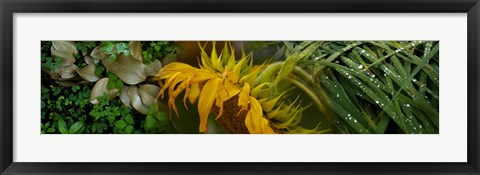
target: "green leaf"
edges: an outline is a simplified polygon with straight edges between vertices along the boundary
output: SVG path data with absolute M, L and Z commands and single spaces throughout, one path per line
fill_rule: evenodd
M 62 119 L 59 119 L 57 122 L 58 128 L 60 133 L 63 134 L 69 134 L 69 131 L 68 131 L 66 122 Z
M 108 128 L 107 124 L 103 123 L 97 123 L 97 130 L 102 131 L 106 130 Z
M 116 60 L 117 56 L 116 54 L 113 54 L 109 56 L 107 60 L 111 62 L 114 62 Z
M 134 123 L 134 121 L 132 115 L 127 115 L 125 118 L 126 123 L 130 124 L 131 125 L 135 124 Z
M 110 72 L 109 73 L 108 71 L 107 76 L 110 80 L 117 80 L 118 78 L 116 75 Z
M 109 80 L 107 84 L 107 89 L 114 89 L 116 85 L 115 81 Z
M 132 133 L 134 128 L 133 127 L 132 125 L 128 125 L 125 129 L 126 130 L 124 130 L 126 134 L 128 134 Z
M 83 123 L 81 122 L 77 122 L 71 126 L 68 132 L 71 134 L 80 134 L 79 132 L 83 126 Z
M 145 122 L 145 126 L 144 124 L 145 130 L 149 131 L 149 130 L 153 129 L 156 123 L 157 122 L 155 118 L 149 115 L 147 115 Z
M 47 131 L 48 133 L 52 133 L 55 132 L 55 128 L 48 128 Z
M 158 109 L 156 108 L 159 108 L 155 105 L 151 105 L 148 111 L 148 115 L 155 115 L 156 114 Z
M 74 85 L 73 87 L 72 85 L 72 91 L 74 92 L 78 92 L 76 91 L 80 90 L 80 86 L 78 85 Z
M 118 129 L 122 129 L 125 128 L 128 124 L 123 120 L 120 120 L 115 123 L 115 127 L 120 128 Z
M 114 115 L 110 115 L 107 117 L 107 121 L 108 120 L 110 124 L 114 122 L 115 118 L 115 116 Z
M 55 96 L 59 94 L 61 91 L 61 89 L 57 87 L 53 87 L 52 91 L 53 89 L 53 95 L 55 95 Z
M 105 70 L 106 69 L 102 66 L 98 66 L 97 68 L 96 66 L 95 73 L 96 76 L 101 76 L 102 74 Z
M 170 120 L 167 113 L 163 111 L 159 111 L 157 116 L 158 116 L 159 121 L 164 122 L 166 122 L 170 121 Z
M 41 101 L 41 109 L 43 109 L 46 105 L 44 101 Z
M 312 42 L 304 42 L 300 47 L 304 47 L 304 45 L 306 45 L 310 44 L 307 48 L 300 52 L 295 53 L 292 55 L 288 56 L 285 62 L 281 68 L 276 79 L 275 80 L 275 85 L 276 85 L 292 71 L 297 64 L 298 61 L 304 58 L 308 57 L 315 51 L 318 46 L 319 48 L 320 43 L 316 42 L 310 43 Z
M 128 47 L 126 43 L 117 43 L 116 45 L 117 53 L 123 53 L 127 51 L 128 53 Z
M 117 81 L 116 79 L 116 83 L 115 87 L 118 89 L 123 89 L 124 84 L 123 81 L 122 82 L 119 78 Z
M 113 53 L 114 47 L 115 49 L 115 44 L 112 42 L 102 42 L 102 44 L 100 48 L 100 50 L 107 53 L 108 54 L 109 54 Z

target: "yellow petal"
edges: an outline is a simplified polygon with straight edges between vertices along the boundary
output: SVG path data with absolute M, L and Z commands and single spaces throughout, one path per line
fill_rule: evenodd
M 186 72 L 193 71 L 197 68 L 195 68 L 187 64 L 178 62 L 175 62 L 171 63 L 162 68 L 160 72 L 159 71 L 159 76 L 163 79 L 162 75 L 165 76 L 167 76 L 172 73 L 181 72 Z
M 210 71 L 200 69 L 195 72 L 195 76 L 191 79 L 190 83 L 197 83 L 202 82 L 209 79 L 216 78 L 217 78 L 217 75 L 214 73 Z
M 239 78 L 238 75 L 237 73 L 236 75 L 236 73 L 232 71 L 228 71 L 226 74 L 226 76 L 228 79 L 229 80 L 234 83 L 238 83 Z M 230 68 L 229 70 L 231 70 Z
M 189 78 L 191 75 L 188 73 L 184 74 L 180 74 L 176 76 L 174 80 L 173 80 L 169 86 L 168 92 L 169 94 L 169 98 L 175 98 L 185 89 L 185 85 L 186 81 L 185 80 Z M 175 91 L 181 91 L 176 93 L 175 92 Z M 178 86 L 176 85 L 179 84 Z
M 250 87 L 248 83 L 245 83 L 244 86 L 241 91 L 239 95 L 238 106 L 241 107 L 242 110 L 241 111 L 249 109 L 248 108 L 248 106 L 250 94 Z
M 202 89 L 199 99 L 198 106 L 200 121 L 199 131 L 205 133 L 203 132 L 207 132 L 207 126 L 208 116 L 211 110 L 211 109 L 216 97 L 217 88 L 219 83 L 219 79 L 211 79 L 206 83 Z
M 185 108 L 188 110 L 187 103 L 186 105 L 186 100 L 190 93 L 191 92 L 190 85 L 192 81 L 192 79 L 194 79 L 197 72 L 200 72 L 198 71 L 194 72 L 193 72 L 191 76 L 185 80 L 185 92 L 183 100 Z
M 165 83 L 162 87 L 160 91 L 161 97 L 162 98 L 164 98 L 164 93 L 166 89 L 170 87 L 170 85 L 173 81 L 177 75 L 181 74 L 181 72 L 178 72 L 174 74 L 169 77 L 168 78 Z
M 255 98 L 251 97 L 250 98 L 250 108 L 249 112 L 248 112 L 245 120 L 245 124 L 250 134 L 273 134 L 275 133 L 269 125 L 269 121 L 265 118 L 263 117 L 263 113 L 262 108 L 259 102 Z
M 191 104 L 194 104 L 196 100 L 197 100 L 200 95 L 200 91 L 199 84 L 197 83 L 193 84 L 192 84 L 190 88 L 191 88 L 191 91 L 189 95 L 188 94 L 188 98 Z
M 219 85 L 218 94 L 221 98 L 220 99 L 224 102 L 232 97 L 236 95 L 241 91 L 240 88 L 229 81 L 227 80 L 223 80 Z
M 219 95 L 217 95 L 216 98 L 216 103 L 215 103 L 218 108 L 219 108 L 219 112 L 218 112 L 216 117 L 215 120 L 216 120 L 221 116 L 223 115 L 223 101 Z
M 177 89 L 175 91 L 169 92 L 169 96 L 168 103 L 170 108 L 174 110 L 178 118 L 179 116 L 179 114 L 175 104 L 175 100 L 178 95 L 185 89 L 185 83 L 182 82 L 180 85 L 178 85 Z

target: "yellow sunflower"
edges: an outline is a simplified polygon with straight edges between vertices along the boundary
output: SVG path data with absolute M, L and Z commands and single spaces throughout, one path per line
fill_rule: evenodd
M 205 51 L 205 46 L 199 44 L 201 51 L 201 59 L 200 68 L 193 67 L 185 63 L 175 62 L 169 64 L 162 68 L 156 76 L 161 88 L 159 95 L 162 99 L 167 92 L 168 94 L 168 105 L 179 117 L 175 102 L 176 98 L 184 91 L 183 103 L 187 108 L 187 99 L 192 105 L 197 102 L 200 121 L 199 132 L 203 133 L 207 133 L 207 126 L 208 116 L 212 113 L 216 113 L 216 119 L 225 129 L 231 133 L 269 134 L 280 133 L 306 133 L 319 132 L 315 129 L 311 130 L 303 128 L 297 125 L 301 118 L 302 106 L 295 101 L 291 103 L 285 102 L 284 93 L 273 93 L 273 82 L 257 82 L 257 76 L 265 69 L 265 65 L 253 66 L 251 55 L 246 55 L 242 50 L 242 57 L 236 60 L 234 50 L 230 43 L 225 43 L 224 48 L 219 55 L 214 48 L 209 56 Z M 211 42 L 215 48 L 215 42 Z

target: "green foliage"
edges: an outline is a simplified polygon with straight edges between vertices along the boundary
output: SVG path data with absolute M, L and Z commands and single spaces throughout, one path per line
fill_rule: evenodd
M 74 85 L 70 87 L 66 87 L 58 86 L 55 80 L 52 80 L 47 73 L 42 72 L 41 81 L 41 134 L 95 134 L 118 133 L 171 133 L 175 131 L 170 127 L 170 122 L 163 123 L 156 121 L 162 118 L 155 119 L 154 127 L 150 127 L 147 132 L 144 128 L 146 121 L 145 115 L 141 114 L 136 111 L 125 106 L 118 97 L 111 99 L 106 94 L 98 97 L 99 104 L 94 105 L 90 103 L 90 91 L 95 83 L 84 85 Z M 107 77 L 111 80 L 107 85 L 109 89 L 115 88 L 122 89 L 124 84 L 116 75 L 108 71 L 100 64 L 96 64 L 95 75 L 102 77 Z M 50 52 L 51 42 L 42 42 L 42 50 L 41 57 L 43 65 L 50 69 L 54 69 L 61 64 L 60 59 L 51 57 Z M 124 42 L 102 42 L 102 51 L 112 54 L 129 54 L 128 45 Z M 100 42 L 86 41 L 76 41 L 77 49 L 84 54 L 90 53 Z M 78 67 L 87 66 L 82 54 L 75 54 L 76 61 L 75 63 Z M 157 113 L 152 113 L 151 116 L 157 115 Z
M 46 55 L 48 54 L 42 53 L 41 56 L 41 63 L 46 66 L 50 69 L 52 70 L 56 69 L 60 64 L 61 66 L 61 59 L 57 57 L 51 57 Z
M 51 45 L 52 47 L 52 42 L 50 41 L 41 41 L 41 53 L 46 53 L 44 54 L 49 53 L 50 53 Z
M 140 124 L 145 117 L 123 105 L 121 101 L 117 99 L 109 101 L 109 95 L 102 95 L 97 98 L 100 103 L 96 105 L 91 104 L 89 101 L 91 86 L 83 86 L 75 85 L 69 88 L 58 87 L 52 85 L 48 88 L 42 85 L 41 90 L 41 108 L 42 122 L 41 127 L 43 133 L 79 134 L 82 133 L 114 133 L 115 123 L 120 120 L 123 120 L 122 116 L 128 116 L 137 118 Z M 135 126 L 139 129 L 138 132 L 144 132 L 140 126 Z
M 114 89 L 116 88 L 121 90 L 124 86 L 124 84 L 122 80 L 120 79 L 114 74 L 110 72 L 109 73 L 108 71 L 107 76 L 109 79 L 109 83 L 108 81 L 107 88 L 110 89 Z
M 146 132 L 151 133 L 161 133 L 166 131 L 170 129 L 171 126 L 169 118 L 167 113 L 159 110 L 157 105 L 152 105 L 149 110 L 148 114 L 144 123 L 144 127 Z
M 292 83 L 301 89 L 304 97 L 310 97 L 314 105 L 320 108 L 325 105 L 321 115 L 314 113 L 315 117 L 325 118 L 322 122 L 333 128 L 335 133 L 439 133 L 439 41 L 332 41 L 318 42 L 278 41 L 272 42 L 261 41 L 257 42 L 248 42 L 246 46 L 247 52 L 253 51 L 255 57 L 254 64 L 262 64 L 267 60 L 272 62 L 286 60 L 277 71 L 277 91 L 286 83 Z M 176 133 L 166 113 L 158 109 L 158 105 L 152 105 L 147 115 L 143 115 L 123 105 L 119 98 L 110 99 L 106 94 L 98 97 L 99 104 L 94 105 L 90 103 L 90 90 L 94 83 L 65 87 L 57 86 L 56 80 L 52 80 L 47 73 L 42 73 L 41 100 L 41 131 L 44 135 L 48 133 L 75 134 L 85 133 L 90 134 L 120 133 L 124 134 L 141 133 Z M 99 45 L 102 52 L 109 55 L 108 60 L 114 62 L 119 54 L 130 55 L 127 42 L 121 41 L 77 41 L 76 45 L 80 53 L 75 55 L 75 65 L 81 68 L 87 65 L 83 57 Z M 149 64 L 158 59 L 177 54 L 177 48 L 173 42 L 161 41 L 144 41 L 142 45 L 142 55 L 144 64 Z M 41 58 L 42 68 L 55 69 L 61 65 L 61 59 L 51 56 L 52 41 L 41 41 Z M 122 89 L 125 85 L 117 76 L 109 72 L 100 63 L 95 65 L 95 74 L 100 77 L 110 78 L 107 89 Z M 276 76 L 260 77 L 272 80 Z
M 115 124 L 114 131 L 115 133 L 126 134 L 130 134 L 134 132 L 135 126 L 134 127 L 135 121 L 134 122 L 133 117 L 130 115 L 125 115 L 127 116 L 122 117 L 120 121 L 119 119 Z
M 78 41 L 76 42 L 77 48 L 77 49 L 81 51 L 82 53 L 86 54 L 88 53 L 94 48 L 98 45 L 97 42 L 93 41 Z
M 98 97 L 97 99 L 100 103 L 96 105 L 95 104 L 89 114 L 93 117 L 94 123 L 92 126 L 92 132 L 101 133 L 109 127 L 113 127 L 116 126 L 117 120 L 123 120 L 121 116 L 128 116 L 132 117 L 134 115 L 134 111 L 125 106 L 118 100 L 109 101 L 110 97 L 106 94 L 105 94 Z M 113 130 L 114 133 L 118 133 L 115 127 Z
M 74 124 L 69 127 L 68 126 L 66 122 L 62 119 L 60 118 L 58 121 L 58 129 L 61 134 L 81 134 L 85 129 L 85 127 L 83 121 L 79 121 L 74 123 Z
M 59 87 L 51 85 L 47 87 L 42 84 L 41 91 L 41 109 L 42 129 L 42 133 L 83 133 L 86 128 L 85 123 L 87 116 L 85 109 L 90 106 L 89 100 L 90 92 L 90 87 L 75 85 L 70 88 Z
M 175 45 L 171 42 L 165 41 L 150 41 L 148 42 L 142 42 L 143 51 L 142 54 L 143 59 L 143 63 L 148 65 L 156 59 L 160 59 L 168 55 L 177 53 L 177 49 Z
M 135 133 L 170 133 L 174 132 L 166 113 L 152 108 L 148 116 L 155 118 L 147 118 L 143 115 L 127 107 L 117 98 L 110 101 L 107 94 L 102 95 L 97 98 L 100 104 L 94 105 L 89 102 L 90 92 L 91 86 L 83 86 L 75 85 L 69 88 L 59 87 L 52 85 L 48 88 L 42 85 L 41 90 L 41 130 L 42 134 L 52 133 L 69 134 L 76 134 L 87 133 L 85 134 L 120 133 L 126 134 Z M 148 127 L 145 126 L 147 122 Z
M 332 122 L 336 127 L 336 131 L 342 133 L 439 133 L 439 78 L 438 74 L 439 62 L 438 55 L 439 43 L 432 41 L 375 41 L 363 42 L 350 41 L 346 42 L 324 42 L 313 55 L 300 61 L 299 66 L 310 75 L 315 75 L 309 79 L 314 80 L 317 85 L 312 85 L 308 82 L 303 82 L 316 91 L 320 100 L 325 102 L 335 115 Z M 303 81 L 308 78 L 298 80 Z
M 110 55 L 107 60 L 112 62 L 116 60 L 118 54 L 130 55 L 130 51 L 128 49 L 128 44 L 124 42 L 105 41 L 102 41 L 102 43 L 100 46 L 100 51 L 104 52 L 105 54 Z
M 105 71 L 105 69 L 102 65 L 98 64 L 95 64 L 96 68 L 95 71 L 95 75 L 98 76 L 102 76 L 102 75 Z

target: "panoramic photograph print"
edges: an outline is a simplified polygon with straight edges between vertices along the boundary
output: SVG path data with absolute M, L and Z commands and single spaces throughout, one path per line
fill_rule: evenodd
M 63 41 L 41 41 L 41 134 L 439 134 L 439 41 L 412 40 L 408 41 L 323 41 Z

